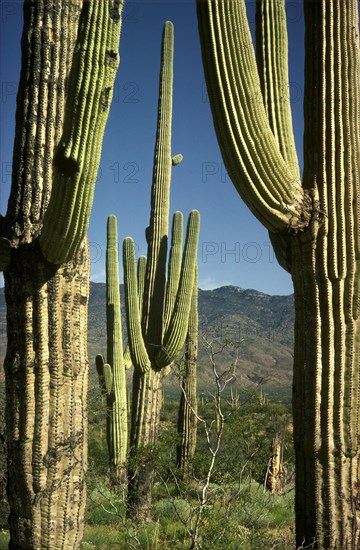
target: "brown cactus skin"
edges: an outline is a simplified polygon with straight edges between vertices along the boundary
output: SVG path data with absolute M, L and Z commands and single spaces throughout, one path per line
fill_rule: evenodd
M 284 494 L 287 480 L 287 469 L 283 462 L 284 444 L 284 434 L 281 432 L 277 432 L 272 442 L 272 453 L 268 463 L 264 484 L 265 486 L 271 493 Z
M 235 185 L 255 214 L 271 232 L 277 256 L 282 266 L 290 271 L 294 283 L 296 312 L 293 396 L 294 436 L 296 459 L 296 546 L 327 549 L 356 550 L 360 546 L 359 423 L 360 403 L 359 380 L 359 297 L 360 267 L 359 240 L 360 70 L 358 5 L 356 1 L 320 0 L 316 2 L 305 0 L 304 176 L 301 183 L 294 164 L 293 141 L 289 133 L 290 105 L 278 92 L 288 89 L 286 19 L 284 1 L 259 0 L 257 4 L 258 62 L 259 78 L 242 0 L 198 0 L 198 14 L 204 67 L 215 126 L 224 159 Z M 259 98 L 263 92 L 264 104 L 258 101 L 255 107 L 248 95 Z M 279 167 L 283 173 L 273 177 Z
M 77 0 L 25 0 L 22 45 L 22 65 L 17 103 L 12 186 L 6 216 L 1 223 L 1 236 L 11 247 L 9 262 L 4 262 L 5 293 L 7 305 L 7 326 L 8 342 L 5 360 L 8 467 L 8 496 L 10 507 L 10 549 L 75 549 L 80 547 L 83 529 L 86 498 L 85 474 L 87 467 L 87 310 L 90 266 L 86 231 L 91 205 L 91 195 L 97 172 L 96 163 L 88 163 L 88 155 L 98 159 L 108 107 L 102 101 L 102 87 L 107 86 L 106 97 L 111 98 L 111 79 L 116 73 L 121 4 L 108 0 L 100 3 Z M 91 124 L 96 123 L 96 132 L 92 132 L 90 147 L 86 136 L 88 117 L 80 125 L 82 102 L 78 100 L 76 121 L 72 128 L 79 138 L 84 161 L 73 176 L 69 175 L 75 165 L 71 156 L 57 165 L 54 161 L 67 124 L 71 126 L 69 101 L 77 92 L 71 85 L 78 82 L 83 72 L 95 79 L 97 86 L 88 88 L 90 94 L 96 93 L 91 102 L 92 112 Z M 102 38 L 95 48 L 87 41 L 86 56 L 82 41 L 87 28 L 94 37 L 101 33 Z M 91 57 L 104 51 L 104 45 L 111 48 L 111 62 L 104 56 L 99 58 L 97 79 Z M 48 216 L 44 230 L 44 217 L 51 203 L 55 211 L 63 206 L 64 217 Z M 58 189 L 60 202 L 52 193 L 55 180 L 63 178 L 64 187 Z M 58 240 L 48 240 L 48 231 L 60 235 Z M 46 239 L 47 257 L 39 240 L 40 236 Z M 76 201 L 69 206 L 69 199 L 76 190 Z M 61 225 L 70 223 L 71 232 Z M 87 94 L 82 100 L 89 106 Z M 60 260 L 59 249 L 66 257 Z

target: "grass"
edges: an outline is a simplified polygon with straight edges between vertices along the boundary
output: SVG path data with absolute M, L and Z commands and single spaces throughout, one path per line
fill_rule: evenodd
M 206 509 L 200 531 L 201 543 L 203 550 L 269 550 L 275 547 L 280 550 L 290 550 L 293 546 L 293 526 L 294 522 L 291 493 L 281 496 L 264 493 L 262 488 L 253 483 L 249 487 L 246 480 L 240 497 L 229 506 L 225 506 L 224 498 L 216 498 L 211 501 Z M 155 502 L 153 511 L 154 521 L 142 528 L 137 528 L 122 521 L 106 524 L 86 524 L 83 548 L 118 549 L 137 548 L 147 550 L 159 550 L 170 547 L 172 550 L 189 549 L 191 539 L 187 530 L 194 526 L 197 509 L 197 501 L 170 497 L 162 498 Z

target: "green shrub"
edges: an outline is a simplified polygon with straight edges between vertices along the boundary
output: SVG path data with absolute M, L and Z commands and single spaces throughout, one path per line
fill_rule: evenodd
M 179 520 L 183 523 L 187 523 L 191 516 L 191 507 L 189 502 L 183 499 L 179 498 L 170 498 L 166 499 L 162 499 L 155 503 L 153 511 L 153 515 L 154 519 L 161 521 L 163 518 L 175 520 L 175 521 Z
M 122 494 L 120 490 L 107 487 L 106 484 L 101 485 L 99 482 L 98 486 L 89 492 L 87 504 L 87 515 L 86 520 L 89 525 L 91 525 L 118 523 L 120 519 L 125 516 L 125 507 Z
M 199 531 L 202 550 L 269 550 L 275 547 L 279 550 L 290 550 L 294 547 L 292 530 L 294 523 L 293 492 L 280 496 L 264 492 L 262 484 L 257 483 L 255 479 L 261 481 L 270 455 L 273 436 L 280 427 L 285 430 L 285 446 L 284 457 L 289 471 L 293 470 L 294 461 L 291 437 L 291 415 L 288 408 L 278 404 L 251 402 L 231 412 L 224 403 L 226 420 L 222 439 L 208 491 L 208 496 Z M 130 524 L 125 518 L 125 488 L 115 488 L 110 485 L 108 461 L 103 420 L 103 412 L 96 401 L 97 410 L 89 411 L 89 417 L 94 419 L 90 426 L 89 445 L 88 501 L 83 548 L 114 549 L 138 548 L 142 550 L 161 550 L 166 547 L 175 550 L 187 550 L 192 542 L 188 530 L 193 528 L 199 504 L 198 496 L 207 474 L 211 458 L 203 428 L 199 426 L 197 452 L 193 461 L 193 476 L 182 480 L 175 466 L 177 435 L 176 426 L 178 403 L 166 401 L 162 416 L 159 441 L 157 447 L 144 449 L 138 460 L 147 460 L 147 452 L 156 460 L 157 474 L 153 492 L 153 514 L 154 522 L 142 527 Z M 214 417 L 214 403 L 207 402 L 200 412 L 211 421 Z
M 121 525 L 113 525 L 110 529 L 109 526 L 101 525 L 91 526 L 87 525 L 85 528 L 84 538 L 81 547 L 83 550 L 88 549 L 95 548 L 99 550 L 118 550 L 127 548 L 124 536 L 121 536 Z
M 8 548 L 10 537 L 10 532 L 4 529 L 0 529 L 0 550 L 7 550 Z

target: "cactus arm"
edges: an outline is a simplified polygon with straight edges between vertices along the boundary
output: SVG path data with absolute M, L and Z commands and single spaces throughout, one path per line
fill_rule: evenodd
M 162 335 L 162 322 L 166 276 L 166 263 L 171 171 L 172 164 L 171 149 L 172 98 L 173 80 L 173 64 L 174 34 L 172 22 L 167 22 L 164 24 L 161 51 L 161 64 L 159 88 L 158 116 L 151 197 L 151 210 L 149 227 L 147 231 L 148 246 L 146 278 L 144 298 L 143 328 L 149 342 L 153 344 L 154 348 L 161 343 Z M 152 299 L 156 294 L 156 300 Z
M 124 363 L 124 367 L 126 370 L 130 368 L 132 366 L 132 362 L 131 357 L 129 345 L 127 345 L 124 352 L 123 359 Z
M 113 389 L 113 377 L 112 370 L 109 364 L 105 362 L 103 356 L 99 354 L 96 357 L 96 367 L 99 379 L 99 383 L 102 395 L 106 396 L 110 396 Z
M 300 172 L 292 125 L 288 71 L 288 46 L 286 22 L 285 0 L 275 2 L 268 0 L 258 0 L 256 14 L 256 56 L 262 94 L 269 124 L 278 145 L 281 155 L 296 179 L 300 181 Z
M 103 367 L 104 373 L 104 383 L 107 395 L 110 395 L 113 390 L 114 386 L 114 381 L 113 372 L 111 367 L 108 363 L 104 363 Z
M 120 306 L 119 271 L 118 252 L 118 247 L 117 224 L 116 217 L 112 215 L 108 217 L 107 226 L 106 274 L 106 297 L 107 305 L 106 309 L 107 321 L 107 362 L 114 368 L 114 377 L 116 378 L 118 369 L 122 369 L 123 350 L 122 341 L 122 332 Z
M 178 430 L 179 442 L 177 446 L 177 467 L 183 469 L 183 475 L 185 478 L 196 450 L 197 428 L 197 414 L 198 410 L 197 397 L 197 365 L 198 343 L 198 267 L 196 264 L 193 292 L 189 317 L 188 330 L 185 343 L 185 363 L 184 374 L 180 382 L 182 391 L 181 393 L 178 417 Z
M 99 380 L 99 384 L 102 394 L 105 394 L 104 377 L 103 366 L 105 362 L 104 359 L 103 355 L 99 354 L 98 354 L 95 359 L 95 364 Z
M 71 82 L 64 120 L 63 136 L 55 154 L 55 162 L 52 193 L 49 204 L 44 216 L 42 232 L 39 239 L 41 250 L 48 261 L 55 264 L 60 264 L 72 258 L 87 231 L 92 204 L 96 177 L 100 159 L 102 140 L 110 106 L 114 82 L 118 65 L 118 47 L 120 35 L 122 3 L 117 3 L 117 11 L 110 7 L 110 0 L 102 2 L 93 1 L 87 4 L 83 11 L 83 15 L 71 78 Z
M 172 157 L 172 166 L 176 166 L 180 164 L 181 163 L 183 159 L 183 155 L 181 154 L 177 154 Z
M 134 367 L 140 369 L 141 373 L 149 370 L 151 365 L 142 334 L 139 307 L 139 297 L 137 281 L 134 242 L 129 236 L 124 240 L 123 247 L 124 281 L 125 289 L 125 299 L 128 339 L 128 343 L 132 361 Z
M 145 279 L 146 265 L 146 256 L 140 256 L 138 261 L 137 272 L 138 283 L 139 305 L 139 318 L 141 319 L 142 315 L 143 299 Z M 129 344 L 125 347 L 124 356 L 124 365 L 125 369 L 129 369 L 133 365 L 131 357 L 130 349 Z
M 107 410 L 106 419 L 107 439 L 110 467 L 110 473 L 113 483 L 118 484 L 124 477 L 124 465 L 126 460 L 128 435 L 127 424 L 126 381 L 124 359 L 123 354 L 119 277 L 118 244 L 117 221 L 115 215 L 109 215 L 107 222 L 106 274 L 106 315 L 107 337 L 107 363 L 100 354 L 96 358 L 96 365 L 102 394 L 107 398 L 106 402 Z
M 300 181 L 294 177 L 282 156 L 275 138 L 268 122 L 262 98 L 260 85 L 249 27 L 247 22 L 244 2 L 240 0 L 231 0 L 224 2 L 217 0 L 198 0 L 197 4 L 200 36 L 204 69 L 216 133 L 227 170 L 236 188 L 255 215 L 272 232 L 286 231 L 290 228 L 297 230 L 307 226 L 310 220 L 310 205 L 305 200 Z
M 146 264 L 147 260 L 146 256 L 140 256 L 138 262 L 138 268 L 137 272 L 138 282 L 139 304 L 139 310 L 140 320 L 142 317 L 144 298 L 145 279 L 146 271 Z
M 162 368 L 170 364 L 176 357 L 181 350 L 184 344 L 188 328 L 188 324 L 196 269 L 198 241 L 200 225 L 200 216 L 198 210 L 193 210 L 190 214 L 188 222 L 187 231 L 180 277 L 178 291 L 174 308 L 170 323 L 168 329 L 165 334 L 163 344 L 156 357 L 156 364 L 157 368 Z
M 268 0 L 258 0 L 256 12 L 256 56 L 262 94 L 269 123 L 283 158 L 296 179 L 301 179 L 292 126 L 292 118 L 290 104 L 288 69 L 288 41 L 287 36 L 285 2 L 282 0 L 278 2 L 272 2 Z M 287 271 L 290 272 L 291 266 L 291 253 L 290 236 L 288 232 L 280 234 L 270 232 L 270 237 L 278 263 Z
M 165 300 L 164 325 L 165 333 L 169 325 L 177 295 L 181 269 L 182 246 L 183 224 L 183 216 L 181 212 L 175 212 L 173 217 L 172 232 L 172 241 L 171 245 L 168 269 L 168 276 Z
M 127 426 L 126 381 L 123 357 L 122 332 L 120 298 L 117 219 L 115 215 L 109 215 L 107 222 L 106 278 L 106 295 L 107 303 L 106 307 L 107 327 L 107 361 L 104 365 L 104 378 L 108 396 L 107 432 L 111 474 L 115 483 L 124 476 L 123 468 L 126 460 L 128 431 Z

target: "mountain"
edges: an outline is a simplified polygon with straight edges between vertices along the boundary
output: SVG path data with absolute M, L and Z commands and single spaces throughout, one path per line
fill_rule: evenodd
M 215 380 L 211 362 L 204 346 L 211 344 L 219 375 L 236 363 L 234 383 L 239 387 L 246 385 L 254 388 L 262 384 L 265 392 L 279 390 L 289 395 L 292 381 L 292 359 L 294 338 L 293 334 L 294 314 L 294 296 L 272 296 L 253 290 L 247 290 L 232 286 L 226 286 L 212 290 L 199 290 L 199 322 L 200 336 L 199 340 L 198 385 L 201 391 L 214 388 Z M 106 332 L 105 283 L 91 283 L 89 305 L 89 324 L 88 343 L 90 370 L 90 385 L 97 384 L 94 362 L 95 355 L 99 353 L 106 354 Z M 4 289 L 0 289 L 0 357 L 4 356 L 6 344 L 6 312 L 4 296 Z M 165 380 L 165 386 L 175 388 L 179 384 L 176 377 L 172 372 Z M 123 320 L 124 319 L 123 288 L 121 284 Z

